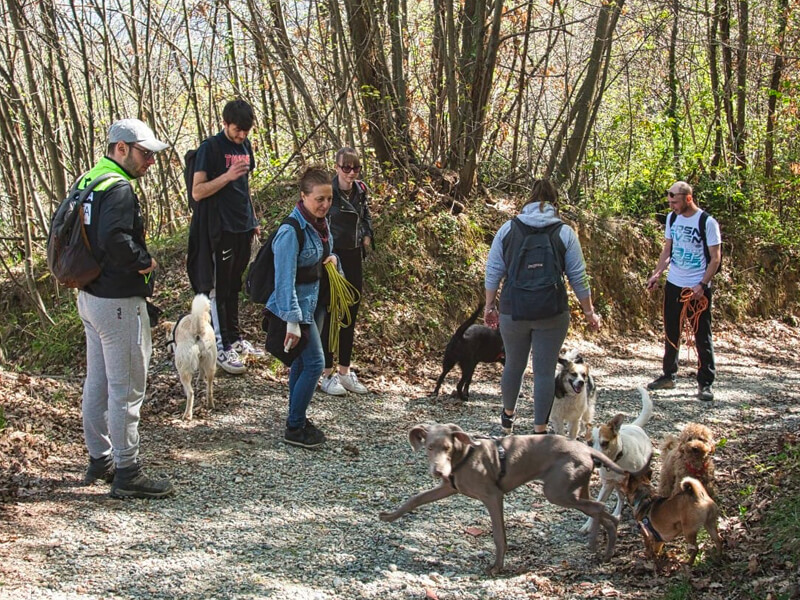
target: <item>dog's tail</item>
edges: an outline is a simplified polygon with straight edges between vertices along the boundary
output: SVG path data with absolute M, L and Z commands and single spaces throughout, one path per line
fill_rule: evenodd
M 194 298 L 192 302 L 191 312 L 192 328 L 194 334 L 197 338 L 202 335 L 203 327 L 206 322 L 210 322 L 210 300 L 205 294 L 197 294 Z
M 483 310 L 484 306 L 484 302 L 480 302 L 477 308 L 464 323 L 462 323 L 453 335 L 452 340 L 457 340 L 461 339 L 468 328 L 475 323 L 479 314 Z
M 682 478 L 680 486 L 683 492 L 693 496 L 699 500 L 710 500 L 710 497 L 702 483 L 698 480 L 692 477 L 686 477 Z
M 664 456 L 677 448 L 679 444 L 679 439 L 675 436 L 669 433 L 664 439 L 660 447 L 661 454 Z
M 649 395 L 645 388 L 641 387 L 636 387 L 641 396 L 642 408 L 638 418 L 632 423 L 642 429 L 649 421 L 652 416 L 653 405 Z
M 588 446 L 595 465 L 604 467 L 618 474 L 623 475 L 627 472 L 604 454 L 596 450 L 592 446 Z

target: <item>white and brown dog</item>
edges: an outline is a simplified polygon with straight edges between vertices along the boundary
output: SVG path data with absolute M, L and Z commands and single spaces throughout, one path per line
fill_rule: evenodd
M 636 388 L 640 394 L 642 407 L 639 415 L 633 423 L 623 424 L 624 414 L 618 414 L 607 423 L 594 428 L 592 432 L 592 444 L 595 449 L 603 453 L 627 472 L 638 472 L 647 465 L 653 452 L 652 442 L 643 428 L 649 421 L 652 415 L 653 407 L 649 394 L 643 387 Z M 601 488 L 597 498 L 598 502 L 605 503 L 614 491 L 618 500 L 612 516 L 619 519 L 624 507 L 624 496 L 620 487 L 624 477 L 600 467 Z M 593 521 L 590 518 L 581 529 L 581 533 L 589 533 Z
M 559 356 L 555 377 L 555 396 L 550 416 L 550 420 L 557 435 L 564 435 L 565 431 L 564 423 L 567 424 L 566 433 L 567 437 L 574 440 L 584 432 L 588 432 L 593 422 L 597 391 L 594 380 L 581 354 L 573 350 L 564 352 Z
M 211 324 L 211 313 L 210 302 L 207 296 L 199 294 L 194 297 L 190 313 L 181 317 L 174 326 L 169 344 L 174 349 L 174 362 L 187 398 L 183 419 L 192 420 L 195 394 L 193 386 L 193 378 L 198 371 L 206 383 L 207 406 L 214 409 L 213 384 L 217 361 L 217 348 L 214 329 Z

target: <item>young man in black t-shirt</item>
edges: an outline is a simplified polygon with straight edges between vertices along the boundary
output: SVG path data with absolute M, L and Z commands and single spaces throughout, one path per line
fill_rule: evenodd
M 203 142 L 197 150 L 192 187 L 192 198 L 200 205 L 207 202 L 206 211 L 195 210 L 191 219 L 205 219 L 207 230 L 200 243 L 211 243 L 211 264 L 190 260 L 188 267 L 194 281 L 203 280 L 212 289 L 195 291 L 208 293 L 212 308 L 212 320 L 216 334 L 218 350 L 218 366 L 229 373 L 238 374 L 246 371 L 241 357 L 248 354 L 262 357 L 265 353 L 241 337 L 238 320 L 238 299 L 242 284 L 242 276 L 249 262 L 252 238 L 260 233 L 249 191 L 249 174 L 254 168 L 254 156 L 247 136 L 254 123 L 254 112 L 251 106 L 243 100 L 227 102 L 223 110 L 223 129 L 215 136 Z

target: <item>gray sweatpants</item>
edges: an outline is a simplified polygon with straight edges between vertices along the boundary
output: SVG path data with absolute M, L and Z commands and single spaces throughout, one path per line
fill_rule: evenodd
M 501 381 L 501 389 L 504 408 L 510 410 L 515 409 L 528 358 L 532 354 L 535 425 L 547 424 L 555 393 L 555 371 L 560 350 L 566 336 L 570 320 L 569 311 L 552 318 L 535 321 L 513 321 L 510 314 L 500 314 L 499 326 L 505 349 L 505 364 Z
M 78 293 L 77 308 L 85 328 L 87 349 L 87 373 L 83 390 L 82 409 L 85 443 L 91 457 L 99 458 L 113 453 L 115 465 L 119 468 L 132 466 L 138 457 L 139 443 L 138 426 L 141 406 L 145 395 L 147 373 L 152 350 L 150 325 L 144 298 L 137 297 L 113 299 L 97 297 L 82 291 Z

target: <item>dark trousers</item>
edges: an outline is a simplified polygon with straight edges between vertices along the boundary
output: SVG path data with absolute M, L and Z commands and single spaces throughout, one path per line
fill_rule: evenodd
M 664 298 L 664 323 L 666 336 L 663 363 L 663 372 L 667 375 L 672 375 L 678 372 L 678 360 L 681 337 L 681 323 L 680 318 L 683 307 L 681 300 L 682 288 L 667 282 L 665 287 Z M 710 289 L 704 291 L 708 302 L 708 307 L 700 314 L 695 339 L 699 362 L 697 377 L 698 385 L 712 385 L 715 379 L 715 365 L 711 326 L 712 325 L 711 308 L 712 293 Z
M 353 286 L 361 293 L 363 288 L 363 260 L 360 248 L 345 250 L 336 250 L 346 279 Z M 361 299 L 349 308 L 350 324 L 347 328 L 341 328 L 339 334 L 339 346 L 338 350 L 339 366 L 350 367 L 354 342 L 355 324 Z M 331 314 L 326 311 L 324 324 L 321 334 L 325 360 L 325 369 L 332 369 L 334 349 L 329 348 L 329 338 L 331 322 Z
M 239 295 L 242 285 L 242 276 L 249 263 L 253 231 L 240 233 L 223 232 L 214 256 L 215 278 L 215 288 L 211 291 L 212 311 L 212 320 L 216 335 L 218 349 L 226 349 L 240 338 L 239 321 Z

